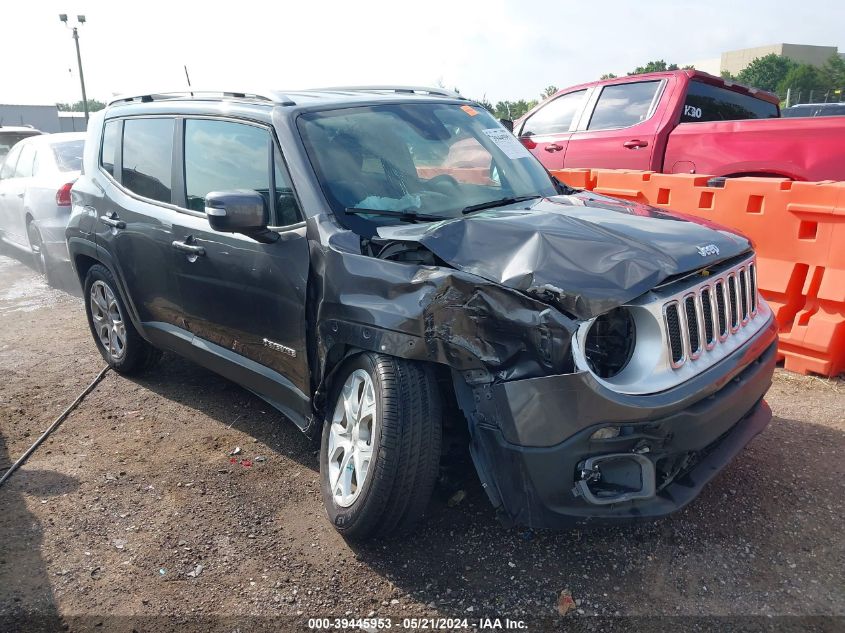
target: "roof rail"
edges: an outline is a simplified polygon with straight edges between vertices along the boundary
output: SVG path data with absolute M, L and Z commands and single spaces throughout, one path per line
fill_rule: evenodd
M 413 94 L 424 94 L 462 99 L 467 99 L 455 91 L 439 88 L 420 86 L 386 85 L 363 85 L 359 86 L 340 86 L 312 89 L 309 91 L 368 92 L 391 92 Z
M 217 97 L 221 99 L 229 98 L 238 99 L 246 99 L 266 101 L 278 105 L 295 105 L 294 101 L 285 94 L 277 91 L 242 91 L 194 89 L 188 88 L 174 91 L 154 92 L 120 95 L 108 101 L 107 105 L 110 106 L 119 103 L 129 103 L 134 101 L 147 102 L 185 97 Z

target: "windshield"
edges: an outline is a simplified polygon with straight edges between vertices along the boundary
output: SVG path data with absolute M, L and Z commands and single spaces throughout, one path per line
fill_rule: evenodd
M 52 145 L 52 149 L 56 160 L 56 165 L 61 172 L 80 171 L 82 167 L 82 159 L 84 148 L 84 140 L 79 140 L 62 142 Z
M 298 126 L 323 191 L 343 223 L 357 232 L 372 233 L 376 225 L 396 223 L 403 218 L 388 212 L 405 212 L 405 219 L 425 220 L 428 215 L 437 219 L 459 217 L 466 208 L 507 199 L 556 195 L 554 184 L 539 162 L 485 110 L 478 106 L 451 104 L 422 103 L 378 105 L 306 113 L 298 119 Z M 366 214 L 367 209 L 383 213 Z

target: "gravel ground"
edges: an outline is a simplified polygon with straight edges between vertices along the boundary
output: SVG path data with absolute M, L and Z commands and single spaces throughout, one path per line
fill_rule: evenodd
M 38 616 L 46 629 L 161 630 L 201 617 L 207 629 L 250 630 L 270 621 L 283 628 L 307 628 L 307 618 L 459 616 L 478 628 L 484 616 L 527 620 L 529 630 L 600 619 L 578 616 L 839 616 L 820 620 L 776 619 L 772 622 L 833 631 L 845 627 L 845 506 L 842 502 L 845 471 L 845 382 L 778 373 L 768 399 L 775 416 L 770 426 L 686 510 L 658 522 L 589 531 L 548 532 L 501 528 L 472 472 L 465 473 L 466 498 L 454 508 L 445 502 L 451 491 L 439 490 L 423 527 L 411 537 L 364 546 L 349 545 L 329 526 L 319 497 L 317 449 L 283 417 L 243 389 L 182 359 L 167 354 L 155 373 L 131 380 L 111 373 L 0 491 L 0 629 L 28 630 L 19 618 Z M 104 366 L 87 329 L 81 299 L 48 287 L 40 277 L 14 259 L 0 255 L 0 469 L 15 460 Z M 577 604 L 564 619 L 557 611 L 562 590 L 568 590 Z

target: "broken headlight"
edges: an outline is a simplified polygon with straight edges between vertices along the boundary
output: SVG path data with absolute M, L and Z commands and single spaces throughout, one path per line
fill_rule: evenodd
M 587 333 L 584 352 L 586 360 L 590 368 L 598 377 L 606 379 L 616 376 L 627 366 L 633 354 L 636 335 L 634 320 L 628 308 L 620 307 L 612 310 L 596 318 Z

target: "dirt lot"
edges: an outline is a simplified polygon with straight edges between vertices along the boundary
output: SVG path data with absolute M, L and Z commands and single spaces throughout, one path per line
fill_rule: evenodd
M 179 358 L 166 356 L 155 373 L 134 381 L 111 373 L 0 492 L 0 617 L 13 628 L 27 628 L 16 617 L 40 615 L 46 628 L 152 630 L 195 617 L 226 617 L 226 630 L 250 630 L 268 616 L 293 616 L 283 628 L 306 628 L 308 617 L 462 616 L 477 626 L 478 616 L 547 619 L 544 626 L 562 621 L 557 609 L 559 593 L 567 588 L 578 603 L 566 622 L 583 614 L 639 616 L 841 616 L 815 622 L 823 631 L 845 626 L 845 458 L 845 382 L 793 376 L 779 370 L 768 398 L 776 417 L 769 428 L 686 510 L 660 522 L 590 531 L 551 533 L 500 528 L 476 479 L 467 474 L 465 501 L 449 508 L 441 490 L 422 529 L 410 538 L 362 547 L 346 545 L 326 521 L 319 494 L 317 448 L 267 405 L 235 385 Z M 0 255 L 0 469 L 15 460 L 104 366 L 88 334 L 81 299 L 51 288 L 20 262 Z M 234 464 L 229 453 L 241 448 Z

